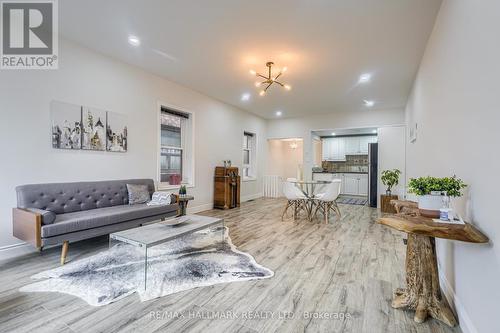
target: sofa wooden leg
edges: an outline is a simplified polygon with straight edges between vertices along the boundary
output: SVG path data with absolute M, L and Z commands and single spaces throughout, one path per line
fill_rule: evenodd
M 64 241 L 63 243 L 61 255 L 60 261 L 61 265 L 64 265 L 65 263 L 68 250 L 69 246 L 69 242 L 68 241 Z

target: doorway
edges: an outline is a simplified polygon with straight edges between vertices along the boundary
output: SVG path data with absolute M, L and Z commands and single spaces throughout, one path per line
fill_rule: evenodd
M 303 179 L 303 138 L 286 138 L 284 139 L 269 139 L 268 144 L 267 175 L 278 176 L 285 181 L 288 178 L 295 178 L 299 180 Z

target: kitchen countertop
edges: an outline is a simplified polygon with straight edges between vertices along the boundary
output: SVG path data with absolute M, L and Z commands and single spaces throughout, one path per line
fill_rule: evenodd
M 313 173 L 330 173 L 335 174 L 340 173 L 347 174 L 345 173 L 352 174 L 368 174 L 368 172 L 356 171 L 325 171 L 317 172 L 313 171 Z

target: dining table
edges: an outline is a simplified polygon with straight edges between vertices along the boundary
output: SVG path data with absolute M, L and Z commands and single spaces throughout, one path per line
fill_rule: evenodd
M 319 180 L 294 180 L 289 182 L 293 183 L 306 197 L 306 208 L 309 220 L 312 220 L 313 216 L 314 200 L 315 198 L 326 185 L 332 183 L 331 181 Z

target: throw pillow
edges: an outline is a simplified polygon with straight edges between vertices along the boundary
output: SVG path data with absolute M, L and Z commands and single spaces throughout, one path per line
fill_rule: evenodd
M 158 205 L 167 205 L 171 204 L 171 199 L 172 193 L 168 192 L 154 192 L 152 196 L 152 200 L 146 204 L 149 206 Z
M 129 205 L 140 204 L 147 203 L 150 199 L 150 194 L 147 185 L 130 184 L 126 184 L 128 192 L 128 197 Z

